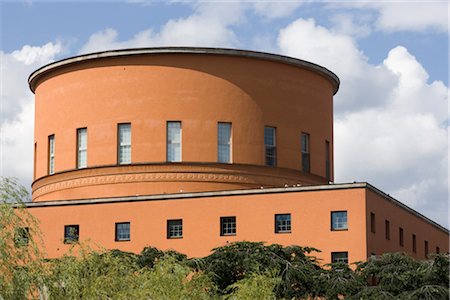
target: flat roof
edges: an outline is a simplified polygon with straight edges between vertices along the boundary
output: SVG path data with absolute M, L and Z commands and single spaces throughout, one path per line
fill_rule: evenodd
M 28 79 L 30 90 L 34 93 L 38 82 L 41 77 L 57 69 L 63 68 L 67 66 L 84 62 L 91 60 L 95 60 L 109 58 L 142 55 L 175 54 L 187 54 L 220 55 L 244 57 L 279 62 L 295 66 L 315 72 L 329 80 L 333 86 L 333 94 L 336 94 L 339 88 L 340 80 L 336 74 L 324 67 L 310 62 L 299 59 L 281 55 L 255 51 L 223 48 L 187 47 L 157 47 L 153 48 L 139 48 L 112 50 L 92 53 L 71 57 L 47 64 L 31 73 Z
M 198 198 L 211 197 L 248 195 L 269 194 L 299 192 L 337 190 L 346 189 L 353 189 L 362 188 L 367 189 L 379 195 L 394 204 L 414 215 L 420 218 L 426 222 L 448 234 L 449 230 L 441 225 L 428 218 L 415 210 L 409 207 L 387 194 L 377 188 L 366 182 L 355 182 L 353 183 L 348 183 L 302 186 L 276 188 L 263 188 L 257 189 L 235 190 L 200 192 L 177 193 L 169 194 L 145 195 L 139 195 L 122 197 L 100 198 L 69 200 L 59 200 L 36 202 L 28 202 L 24 204 L 28 208 L 50 207 L 59 206 L 82 205 L 103 204 L 110 203 L 133 202 L 168 200 L 174 200 Z

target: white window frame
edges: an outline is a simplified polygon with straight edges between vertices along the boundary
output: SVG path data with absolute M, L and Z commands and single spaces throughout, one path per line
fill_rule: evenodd
M 48 137 L 48 174 L 51 175 L 55 173 L 55 135 L 53 134 L 49 136 Z
M 231 149 L 232 141 L 232 123 L 228 122 L 219 122 L 218 125 L 218 133 L 217 137 L 218 141 L 218 149 L 217 153 L 218 157 L 218 162 L 221 163 L 231 163 L 232 161 L 232 153 Z
M 348 212 L 346 211 L 332 211 L 331 214 L 331 230 L 334 231 L 344 230 L 348 230 Z
M 77 168 L 79 169 L 88 167 L 87 166 L 87 128 L 80 128 L 78 129 L 77 130 Z M 84 137 L 85 141 L 84 146 L 82 140 Z
M 132 132 L 131 123 L 119 123 L 118 126 L 118 164 L 122 165 L 125 164 L 131 164 L 132 148 L 131 149 L 132 137 Z M 129 141 L 124 139 L 124 135 L 126 127 L 127 128 L 129 128 Z M 124 159 L 123 154 L 125 150 L 125 149 L 129 149 L 129 156 Z
M 169 121 L 167 122 L 166 131 L 166 158 L 168 162 L 181 162 L 182 160 L 182 125 L 181 121 Z M 179 130 L 179 140 L 171 139 L 170 137 L 174 135 L 172 131 L 173 130 Z M 179 157 L 175 157 L 175 150 L 177 146 L 179 149 Z

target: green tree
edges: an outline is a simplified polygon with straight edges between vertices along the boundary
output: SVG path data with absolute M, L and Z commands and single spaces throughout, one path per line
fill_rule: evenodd
M 386 253 L 377 258 L 359 264 L 356 270 L 359 277 L 367 282 L 375 279 L 379 290 L 389 294 L 395 299 L 448 299 L 449 295 L 449 255 L 434 255 L 431 259 L 422 261 L 414 259 L 404 253 Z M 361 294 L 361 292 L 354 294 L 356 295 Z
M 36 219 L 27 211 L 24 202 L 29 200 L 28 193 L 25 188 L 21 186 L 15 178 L 0 177 L 0 299 L 21 299 L 37 297 L 42 286 L 44 286 L 44 281 L 46 268 L 42 261 L 42 243 Z
M 227 290 L 231 291 L 231 294 L 225 296 L 224 299 L 241 300 L 245 300 L 262 299 L 266 300 L 277 299 L 275 291 L 276 286 L 280 284 L 282 280 L 277 274 L 279 272 L 272 270 L 266 270 L 264 273 L 258 272 L 253 273 L 237 282 L 227 287 Z
M 271 270 L 278 272 L 277 274 L 282 280 L 276 287 L 276 293 L 278 298 L 287 298 L 287 299 L 304 297 L 310 294 L 315 285 L 314 278 L 317 272 L 320 268 L 317 264 L 316 259 L 307 255 L 316 249 L 295 246 L 283 248 L 282 246 L 274 244 L 266 246 L 261 242 L 236 242 L 225 246 L 214 249 L 212 254 L 203 259 L 204 270 L 211 275 L 221 293 L 226 294 L 230 291 L 227 287 L 255 273 Z
M 329 264 L 327 269 L 321 269 L 318 276 L 316 277 L 317 281 L 317 285 L 316 285 L 318 289 L 314 295 L 315 296 L 319 296 L 326 297 L 326 299 L 338 299 L 343 296 L 346 297 L 354 294 L 360 291 L 362 287 L 366 286 L 366 282 L 359 276 L 349 267 L 347 263 L 339 262 L 337 263 Z

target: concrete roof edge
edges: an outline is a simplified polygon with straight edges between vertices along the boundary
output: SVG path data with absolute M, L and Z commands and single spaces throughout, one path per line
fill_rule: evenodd
M 295 58 L 282 55 L 256 51 L 226 48 L 191 47 L 157 47 L 153 48 L 136 48 L 111 50 L 86 54 L 71 57 L 47 64 L 31 73 L 28 79 L 30 89 L 34 94 L 38 79 L 42 76 L 56 69 L 77 63 L 97 59 L 139 55 L 152 54 L 201 54 L 224 55 L 246 57 L 259 59 L 279 62 L 304 68 L 318 73 L 328 79 L 332 84 L 334 89 L 332 94 L 336 94 L 339 88 L 340 81 L 337 75 L 326 68 L 314 63 Z
M 448 229 L 432 220 L 423 215 L 417 211 L 404 204 L 383 191 L 368 183 L 366 183 L 368 189 L 381 196 L 387 200 L 402 208 L 416 216 L 420 218 L 448 234 L 450 233 L 449 229 Z

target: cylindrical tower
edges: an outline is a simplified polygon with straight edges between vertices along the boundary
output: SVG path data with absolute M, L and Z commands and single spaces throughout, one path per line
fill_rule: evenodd
M 170 193 L 301 185 L 322 184 L 333 180 L 333 95 L 338 91 L 339 79 L 330 70 L 308 62 L 283 56 L 258 52 L 228 49 L 171 47 L 108 51 L 69 58 L 45 66 L 32 73 L 29 79 L 30 88 L 35 94 L 35 129 L 33 201 L 62 200 Z

